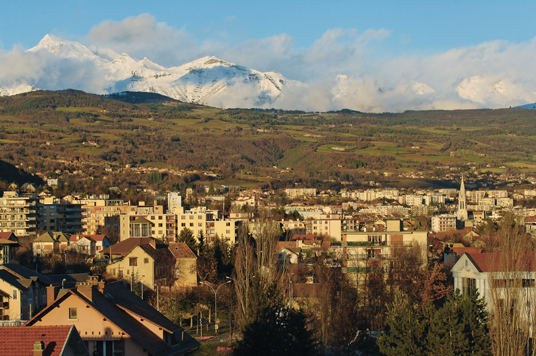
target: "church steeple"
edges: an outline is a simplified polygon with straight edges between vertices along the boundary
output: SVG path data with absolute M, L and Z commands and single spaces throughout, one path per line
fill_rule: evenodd
M 458 202 L 457 219 L 460 220 L 464 221 L 468 220 L 467 203 L 466 199 L 466 195 L 463 176 L 462 176 L 460 189 L 459 191 Z

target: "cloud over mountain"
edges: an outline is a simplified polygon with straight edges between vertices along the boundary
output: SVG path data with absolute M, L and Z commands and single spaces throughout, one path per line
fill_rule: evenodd
M 237 66 L 221 66 L 211 69 L 211 75 L 220 70 L 214 79 L 227 89 L 216 91 L 217 86 L 211 84 L 214 95 L 204 97 L 205 103 L 225 107 L 246 107 L 259 106 L 322 111 L 346 108 L 369 112 L 398 111 L 413 109 L 444 109 L 516 106 L 536 101 L 536 73 L 532 64 L 536 51 L 536 40 L 519 43 L 496 41 L 430 54 L 411 54 L 392 58 L 388 50 L 391 33 L 384 29 L 359 32 L 354 29 L 330 29 L 307 48 L 297 48 L 293 37 L 284 33 L 266 38 L 251 40 L 232 46 L 222 42 L 210 41 L 200 42 L 184 28 L 179 29 L 158 21 L 148 13 L 118 21 L 105 21 L 93 27 L 85 40 L 84 55 L 59 55 L 51 51 L 25 51 L 20 48 L 0 52 L 0 93 L 12 93 L 32 86 L 45 89 L 75 88 L 96 93 L 105 93 L 126 88 L 133 83 L 130 78 L 145 78 L 134 87 L 143 90 L 158 90 L 164 86 L 199 85 L 207 83 L 197 77 L 180 77 L 175 70 L 206 56 L 215 56 Z M 234 68 L 243 66 L 246 71 L 271 84 L 254 84 L 256 92 L 252 92 L 252 82 L 244 79 Z M 165 80 L 149 77 L 168 73 L 176 76 Z M 177 96 L 182 95 L 191 89 L 174 89 Z M 285 84 L 276 84 L 279 79 Z

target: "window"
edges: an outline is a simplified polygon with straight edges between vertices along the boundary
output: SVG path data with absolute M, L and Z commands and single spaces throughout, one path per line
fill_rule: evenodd
M 17 289 L 13 289 L 12 291 L 12 295 L 13 299 L 12 297 L 13 300 L 17 300 L 18 292 L 18 290 Z
M 149 263 L 149 259 L 147 258 L 145 258 L 144 261 L 145 264 Z
M 475 290 L 476 286 L 476 279 L 470 278 L 462 278 L 462 294 L 467 295 L 469 295 Z
M 77 308 L 69 308 L 69 319 L 77 319 Z
M 163 225 L 164 224 L 160 223 L 159 222 L 158 227 L 162 227 Z
M 194 223 L 190 223 L 190 227 L 193 227 L 194 225 Z
M 202 227 L 202 223 L 198 223 L 198 227 Z
M 151 216 L 150 218 L 151 220 L 155 220 L 155 216 Z
M 181 219 L 184 220 L 186 219 L 186 216 L 182 215 L 184 216 L 181 216 Z
M 189 217 L 190 220 L 193 220 L 194 218 L 193 214 L 192 216 L 191 214 Z
M 132 266 L 137 266 L 137 257 L 131 257 L 133 258 L 129 258 L 129 265 Z

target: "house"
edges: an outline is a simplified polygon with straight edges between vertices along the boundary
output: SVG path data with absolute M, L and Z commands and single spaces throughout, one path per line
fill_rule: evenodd
M 170 251 L 173 255 L 175 259 L 175 263 L 174 276 L 177 280 L 176 284 L 177 283 L 181 285 L 187 285 L 194 286 L 198 284 L 197 275 L 197 257 L 195 254 L 186 243 L 173 243 L 168 246 Z
M 105 235 L 103 234 L 97 234 L 93 235 L 85 235 L 83 236 L 88 236 L 94 240 L 95 242 L 95 247 L 97 252 L 103 250 L 107 248 L 111 245 L 110 239 Z
M 51 254 L 57 252 L 61 250 L 65 250 L 69 245 L 70 239 L 70 235 L 66 234 L 62 232 L 46 232 L 33 240 L 32 244 L 33 252 L 34 256 L 39 255 L 44 255 Z
M 534 250 L 529 252 L 507 253 L 503 252 L 485 253 L 464 253 L 451 269 L 454 279 L 454 288 L 460 290 L 462 294 L 470 294 L 475 288 L 486 302 L 488 309 L 493 308 L 493 301 L 502 298 L 501 294 L 505 294 L 508 288 L 512 288 L 518 291 L 521 290 L 528 291 L 520 294 L 525 298 L 535 299 L 536 262 Z
M 46 286 L 50 285 L 51 281 L 48 277 L 40 274 L 17 264 L 11 263 L 0 266 L 0 319 L 4 321 L 11 320 L 28 320 L 37 311 L 46 306 Z
M 0 324 L 6 321 L 25 320 L 30 319 L 33 315 L 46 306 L 51 297 L 51 292 L 50 288 L 68 287 L 89 280 L 89 275 L 85 273 L 77 274 L 44 275 L 14 263 L 10 263 L 0 266 L 0 320 Z
M 16 236 L 13 232 L 0 232 L 0 265 L 10 263 L 14 252 L 13 249 L 20 246 L 18 242 L 18 238 Z
M 78 285 L 74 288 L 65 289 L 44 309 L 27 322 L 27 327 L 63 325 L 75 326 L 91 355 L 150 355 L 154 356 L 165 355 L 184 355 L 186 351 L 198 346 L 198 342 L 156 310 L 127 289 L 121 282 L 109 284 L 105 286 L 103 282 Z
M 69 356 L 73 355 L 90 356 L 90 354 L 83 342 L 75 326 L 59 325 L 53 326 L 6 326 L 0 327 L 0 355 L 23 355 L 46 356 Z
M 89 255 L 95 255 L 96 251 L 96 243 L 92 237 L 88 236 L 72 235 L 70 238 L 70 243 L 68 249 L 76 252 L 80 254 Z
M 154 289 L 155 285 L 168 285 L 174 283 L 175 258 L 171 252 L 165 244 L 157 244 L 155 239 L 149 239 L 149 243 L 136 243 L 137 238 L 132 238 L 120 242 L 124 243 L 130 240 L 135 243 L 130 245 L 133 247 L 119 261 L 109 264 L 106 268 L 106 272 L 119 278 L 123 278 L 127 280 L 131 283 L 142 283 L 146 288 Z M 109 247 L 113 250 L 118 244 Z M 117 254 L 114 250 L 111 255 Z M 109 249 L 102 251 L 105 253 Z M 125 246 L 118 246 L 121 248 Z

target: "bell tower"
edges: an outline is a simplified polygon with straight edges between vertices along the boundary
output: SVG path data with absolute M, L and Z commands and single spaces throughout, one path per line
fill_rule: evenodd
M 463 221 L 469 220 L 468 219 L 467 204 L 465 187 L 464 184 L 464 179 L 462 175 L 460 190 L 459 191 L 458 202 L 457 219 Z

